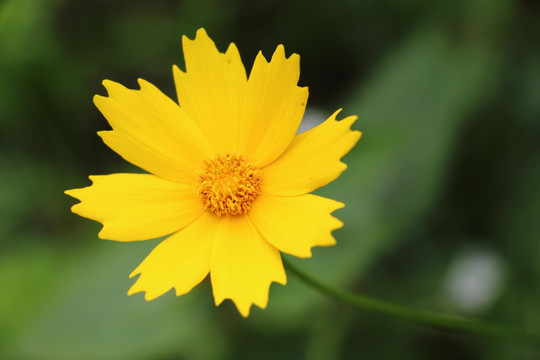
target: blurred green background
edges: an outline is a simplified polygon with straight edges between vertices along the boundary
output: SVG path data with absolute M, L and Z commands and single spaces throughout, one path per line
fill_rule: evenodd
M 179 299 L 171 292 L 148 304 L 140 294 L 129 297 L 125 294 L 134 281 L 127 276 L 160 240 L 134 243 L 103 242 L 96 237 L 101 225 L 69 213 L 74 200 L 63 194 L 64 189 L 89 186 L 88 176 L 134 170 L 94 135 L 109 126 L 92 103 L 93 94 L 105 94 L 100 81 L 110 78 L 134 89 L 138 76 L 150 81 L 175 99 L 171 64 L 183 66 L 181 34 L 193 38 L 198 27 L 205 27 L 222 52 L 231 41 L 236 42 L 248 70 L 259 48 L 269 57 L 278 43 L 301 55 L 301 84 L 311 87 L 307 121 L 313 123 L 343 106 L 343 115 L 358 114 L 356 126 L 365 135 L 345 160 L 350 167 L 339 179 L 317 193 L 346 202 L 347 207 L 335 213 L 346 225 L 334 233 L 339 245 L 315 250 L 312 259 L 295 261 L 303 269 L 331 283 L 372 296 L 422 308 L 481 317 L 540 332 L 540 3 L 532 0 L 462 0 L 439 2 L 425 0 L 305 1 L 267 0 L 203 1 L 132 1 L 0 0 L 0 359 L 287 359 L 540 359 L 540 350 L 521 344 L 444 331 L 360 311 L 325 298 L 290 275 L 288 286 L 272 285 L 268 310 L 253 308 L 250 318 L 242 319 L 229 301 L 215 309 L 208 281 Z

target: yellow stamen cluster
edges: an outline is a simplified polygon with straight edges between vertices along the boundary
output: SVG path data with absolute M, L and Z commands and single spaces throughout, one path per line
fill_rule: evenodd
M 205 165 L 199 177 L 197 192 L 203 203 L 206 209 L 218 216 L 231 215 L 240 215 L 246 213 L 251 207 L 255 199 L 261 190 L 261 170 L 253 166 L 239 155 L 230 154 L 222 155 L 218 154 L 213 160 L 205 161 Z

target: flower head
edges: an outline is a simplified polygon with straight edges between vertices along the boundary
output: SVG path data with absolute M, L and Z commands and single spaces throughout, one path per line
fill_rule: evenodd
M 278 46 L 269 63 L 260 52 L 248 77 L 235 44 L 231 43 L 225 53 L 220 53 L 204 30 L 200 28 L 194 40 L 183 38 L 186 71 L 173 67 L 174 77 L 179 105 L 148 82 L 139 79 L 140 90 L 132 90 L 112 81 L 103 81 L 109 96 L 94 96 L 94 102 L 113 129 L 98 133 L 106 144 L 129 162 L 149 172 L 149 174 L 117 174 L 89 177 L 94 184 L 85 188 L 65 191 L 81 201 L 71 208 L 74 213 L 103 223 L 99 238 L 120 241 L 146 240 L 168 235 L 129 276 L 140 275 L 128 293 L 145 292 L 145 299 L 151 300 L 174 288 L 178 296 L 187 293 L 209 274 L 216 305 L 230 298 L 243 316 L 248 316 L 252 304 L 266 308 L 271 282 L 287 283 L 279 251 L 299 257 L 310 257 L 312 246 L 328 246 L 336 243 L 330 232 L 343 224 L 330 214 L 344 204 L 309 193 L 335 179 L 347 167 L 340 160 L 360 138 L 360 132 L 350 130 L 354 115 L 337 122 L 338 110 L 317 128 L 295 135 L 303 116 L 308 96 L 307 88 L 297 86 L 299 75 L 299 56 L 294 54 L 287 58 L 282 45 Z

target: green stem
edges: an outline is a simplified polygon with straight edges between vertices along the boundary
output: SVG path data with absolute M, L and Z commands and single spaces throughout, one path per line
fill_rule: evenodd
M 477 319 L 460 316 L 451 315 L 437 312 L 420 310 L 375 299 L 365 296 L 348 292 L 334 287 L 323 282 L 305 273 L 285 258 L 283 258 L 283 262 L 289 271 L 293 273 L 306 283 L 323 293 L 335 299 L 340 300 L 350 305 L 369 311 L 407 319 L 419 323 L 451 329 L 481 334 L 501 338 L 508 338 L 527 341 L 540 346 L 540 336 L 536 334 L 532 334 L 523 330 Z

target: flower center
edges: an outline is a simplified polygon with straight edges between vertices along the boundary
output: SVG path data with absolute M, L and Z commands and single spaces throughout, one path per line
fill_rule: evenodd
M 233 155 L 229 154 L 223 155 L 218 154 L 213 160 L 205 161 L 205 165 L 200 175 L 197 190 L 198 195 L 201 199 L 205 208 L 218 216 L 227 215 L 238 215 L 246 213 L 251 207 L 256 196 L 260 193 L 261 185 L 261 171 L 250 164 L 239 155 Z

